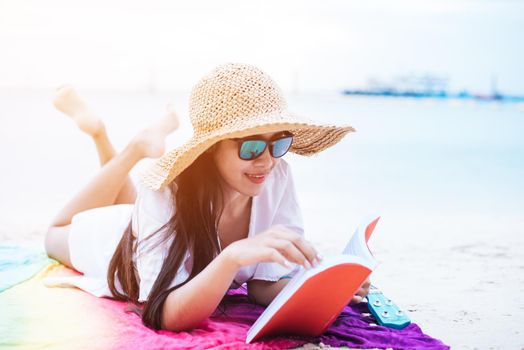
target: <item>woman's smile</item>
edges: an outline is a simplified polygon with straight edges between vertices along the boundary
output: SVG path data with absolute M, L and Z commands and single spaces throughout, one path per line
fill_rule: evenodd
M 257 174 L 249 174 L 247 173 L 245 174 L 250 181 L 256 184 L 261 184 L 264 182 L 267 175 L 267 173 Z

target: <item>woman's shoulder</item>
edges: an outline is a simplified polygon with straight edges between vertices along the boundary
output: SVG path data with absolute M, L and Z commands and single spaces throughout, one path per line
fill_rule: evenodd
M 152 214 L 156 213 L 171 212 L 169 209 L 173 206 L 174 202 L 174 196 L 170 187 L 172 186 L 167 186 L 161 189 L 157 190 L 153 190 L 148 187 L 140 181 L 138 181 L 137 186 L 137 193 L 135 205 L 136 205 L 143 209 L 147 212 Z M 174 190 L 176 191 L 176 185 L 173 183 Z
M 142 182 L 139 179 L 136 184 L 137 193 L 133 213 L 133 229 L 137 231 L 139 236 L 147 236 L 169 221 L 175 213 L 176 207 L 175 199 L 176 187 L 175 183 L 158 190 L 152 190 Z

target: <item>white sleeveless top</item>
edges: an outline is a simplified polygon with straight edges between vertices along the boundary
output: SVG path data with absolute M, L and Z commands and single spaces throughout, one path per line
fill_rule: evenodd
M 143 240 L 154 233 L 170 219 L 174 213 L 171 191 L 167 188 L 155 192 L 141 184 L 137 185 L 137 200 L 134 205 L 124 204 L 92 209 L 79 213 L 73 217 L 69 237 L 70 256 L 73 266 L 84 276 L 48 277 L 43 280 L 46 286 L 78 287 L 98 297 L 113 296 L 107 284 L 107 271 L 109 263 L 127 225 L 132 219 L 132 229 L 139 247 L 133 257 L 139 276 L 139 302 L 147 300 L 164 261 L 168 254 L 168 249 L 176 234 L 155 248 L 163 233 L 157 234 L 147 241 Z M 282 158 L 279 163 L 268 176 L 260 194 L 253 197 L 248 237 L 261 233 L 274 225 L 281 224 L 300 234 L 304 234 L 301 212 L 298 204 L 290 167 Z M 298 266 L 288 269 L 276 263 L 261 263 L 239 268 L 231 288 L 236 288 L 251 279 L 275 281 L 286 275 L 294 275 L 298 270 Z M 174 286 L 186 280 L 190 273 L 192 264 L 191 255 L 188 251 L 183 262 L 170 286 Z M 116 288 L 122 291 L 120 284 L 116 280 Z

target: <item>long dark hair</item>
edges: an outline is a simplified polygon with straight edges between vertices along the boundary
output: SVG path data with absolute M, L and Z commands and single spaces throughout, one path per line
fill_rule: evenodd
M 211 152 L 204 152 L 169 185 L 172 192 L 176 211 L 172 218 L 164 225 L 147 239 L 163 233 L 160 243 L 164 242 L 176 233 L 176 239 L 173 239 L 159 274 L 146 301 L 142 303 L 138 303 L 139 291 L 136 269 L 132 259 L 135 238 L 131 231 L 131 222 L 127 227 L 118 245 L 109 265 L 107 278 L 109 287 L 115 299 L 133 303 L 127 310 L 140 315 L 144 324 L 148 327 L 157 330 L 161 329 L 162 311 L 167 296 L 174 290 L 182 286 L 193 278 L 205 268 L 216 256 L 219 252 L 219 244 L 217 236 L 217 227 L 224 205 L 220 177 Z M 187 280 L 173 287 L 169 288 L 188 250 L 192 256 L 192 269 Z M 119 292 L 115 286 L 115 276 L 121 284 L 123 293 Z

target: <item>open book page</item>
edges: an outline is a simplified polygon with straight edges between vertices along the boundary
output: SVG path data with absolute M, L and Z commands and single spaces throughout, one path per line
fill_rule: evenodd
M 343 251 L 342 254 L 359 256 L 370 261 L 374 261 L 374 259 L 367 244 L 367 241 L 371 235 L 379 219 L 379 216 L 370 216 L 361 222 L 361 223 L 357 228 L 355 232 Z
M 369 261 L 358 256 L 348 255 L 337 255 L 335 256 L 325 257 L 319 265 L 307 270 L 303 268 L 295 275 L 275 298 L 249 330 L 246 339 L 247 344 L 265 335 L 288 334 L 319 335 L 332 323 L 351 299 L 353 295 L 362 283 L 375 267 L 375 264 L 369 265 Z
M 358 256 L 346 255 L 337 255 L 324 258 L 320 264 L 308 270 L 302 268 L 288 283 L 260 316 L 249 330 L 246 339 L 247 343 L 269 334 L 292 334 L 319 335 L 332 323 L 349 301 L 358 288 L 375 267 L 375 265 L 368 265 L 369 261 Z
M 326 269 L 335 265 L 345 263 L 356 263 L 374 270 L 377 264 L 367 245 L 367 241 L 371 235 L 379 219 L 379 216 L 369 216 L 360 223 L 341 255 L 336 255 L 324 257 L 320 263 L 315 267 L 308 269 L 301 267 L 299 271 L 288 283 L 277 296 L 270 305 L 276 304 L 279 299 L 286 300 L 304 281 Z
M 324 257 L 318 265 L 309 269 L 301 268 L 276 297 L 248 331 L 246 343 L 268 334 L 274 334 L 287 330 L 294 334 L 307 334 L 312 335 L 324 330 L 330 325 L 360 286 L 367 276 L 375 269 L 378 264 L 369 250 L 367 242 L 379 218 L 375 216 L 363 222 L 356 230 L 342 254 Z
M 369 259 L 351 255 L 336 255 L 324 257 L 320 263 L 315 267 L 308 269 L 301 267 L 299 271 L 288 283 L 276 297 L 266 310 L 270 308 L 277 308 L 290 298 L 297 289 L 309 279 L 327 269 L 337 265 L 351 263 L 361 265 L 372 271 L 376 267 L 377 263 L 373 258 Z

